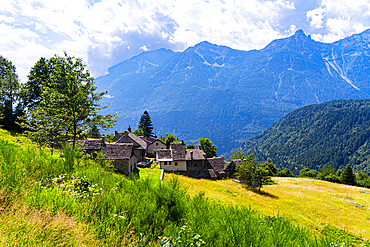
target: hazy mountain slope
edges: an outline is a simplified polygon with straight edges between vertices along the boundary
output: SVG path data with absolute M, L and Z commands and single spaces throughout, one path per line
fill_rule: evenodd
M 254 154 L 259 161 L 266 160 L 269 156 L 277 166 L 281 168 L 287 168 L 298 171 L 305 167 L 318 170 L 325 165 L 331 165 L 337 168 L 344 169 L 345 165 L 349 163 L 357 169 L 361 169 L 368 173 L 370 172 L 370 100 L 341 100 L 307 106 L 296 110 L 289 114 L 266 130 L 254 137 L 248 140 L 241 146 L 241 150 L 247 154 Z
M 190 142 L 195 142 L 201 137 L 207 137 L 217 145 L 220 154 L 238 147 L 243 141 L 267 128 L 290 112 L 305 105 L 324 102 L 336 99 L 357 99 L 370 97 L 370 86 L 366 77 L 362 72 L 370 74 L 368 60 L 369 44 L 368 31 L 332 44 L 319 43 L 306 36 L 301 30 L 291 37 L 273 41 L 263 50 L 242 51 L 203 42 L 182 52 L 175 53 L 164 49 L 142 53 L 109 69 L 109 74 L 96 79 L 98 90 L 108 90 L 110 95 L 101 102 L 110 106 L 105 113 L 117 113 L 119 117 L 116 129 L 120 130 L 127 129 L 128 125 L 136 127 L 141 114 L 146 110 L 151 114 L 157 135 L 172 133 Z

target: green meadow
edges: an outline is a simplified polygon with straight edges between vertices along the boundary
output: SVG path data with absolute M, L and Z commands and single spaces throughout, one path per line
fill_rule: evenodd
M 365 233 L 359 234 L 351 229 L 347 232 L 345 228 L 329 223 L 326 229 L 313 230 L 311 222 L 292 217 L 293 213 L 289 214 L 288 204 L 280 204 L 278 210 L 273 208 L 273 202 L 283 201 L 283 193 L 277 190 L 285 190 L 292 203 L 297 197 L 293 196 L 295 190 L 288 190 L 289 186 L 283 186 L 285 180 L 279 180 L 276 185 L 263 187 L 263 193 L 259 195 L 229 180 L 221 181 L 190 180 L 184 177 L 166 174 L 164 182 L 159 180 L 160 169 L 143 169 L 129 177 L 115 172 L 109 165 L 98 160 L 92 160 L 67 150 L 51 152 L 34 146 L 29 140 L 19 135 L 0 130 L 0 226 L 0 246 L 7 246 L 345 246 L 367 244 L 352 240 L 352 235 L 366 238 Z M 348 207 L 356 208 L 356 202 L 364 210 L 368 210 L 368 198 L 364 197 L 362 202 L 356 195 L 348 194 L 353 199 Z M 261 204 L 248 202 L 248 197 L 260 202 Z M 319 200 L 325 200 L 321 195 L 311 195 Z M 332 213 L 343 214 L 341 210 Z M 343 203 L 349 201 L 344 197 Z

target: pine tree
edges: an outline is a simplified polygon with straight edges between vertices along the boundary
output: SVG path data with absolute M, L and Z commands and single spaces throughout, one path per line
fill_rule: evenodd
M 142 129 L 144 133 L 144 138 L 146 138 L 152 135 L 153 135 L 153 125 L 150 117 L 148 112 L 146 111 L 145 110 L 142 116 L 141 115 L 140 121 L 138 127 L 138 129 Z
M 355 185 L 356 183 L 356 178 L 350 165 L 351 164 L 347 164 L 347 165 L 340 176 L 340 179 L 341 183 L 351 185 Z

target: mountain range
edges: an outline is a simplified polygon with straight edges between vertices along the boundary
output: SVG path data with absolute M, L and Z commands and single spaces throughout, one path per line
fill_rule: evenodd
M 101 113 L 118 113 L 117 130 L 124 130 L 130 125 L 135 128 L 143 112 L 147 110 L 152 118 L 156 135 L 171 133 L 188 142 L 195 143 L 202 137 L 209 138 L 218 148 L 219 155 L 237 148 L 247 139 L 268 128 L 287 114 L 303 106 L 341 99 L 361 99 L 370 98 L 370 84 L 368 80 L 370 73 L 370 30 L 346 38 L 333 43 L 322 43 L 313 40 L 299 29 L 295 34 L 290 37 L 273 41 L 263 49 L 246 51 L 237 50 L 207 42 L 202 42 L 181 52 L 164 49 L 141 53 L 110 68 L 107 74 L 95 80 L 99 91 L 108 91 L 107 95 L 102 99 L 101 104 L 110 106 Z
M 252 138 L 248 139 L 239 149 L 247 155 L 254 154 L 258 161 L 266 161 L 269 156 L 276 166 L 282 169 L 288 168 L 297 174 L 301 169 L 306 168 L 319 170 L 325 166 L 332 166 L 343 171 L 347 163 L 352 165 L 355 170 L 361 170 L 370 175 L 370 99 L 365 100 L 339 100 L 318 104 L 310 105 L 296 110 L 286 116 L 266 130 Z

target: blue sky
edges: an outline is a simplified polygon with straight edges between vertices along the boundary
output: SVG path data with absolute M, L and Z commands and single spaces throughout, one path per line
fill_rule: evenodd
M 282 38 L 292 35 L 298 29 L 302 29 L 315 40 L 323 42 L 332 42 L 370 28 L 370 0 L 291 0 L 272 0 L 268 1 L 258 0 L 67 0 L 0 0 L 0 54 L 13 62 L 17 68 L 17 72 L 22 82 L 26 81 L 30 69 L 40 57 L 48 58 L 56 54 L 63 54 L 63 50 L 67 51 L 68 55 L 81 57 L 95 77 L 104 75 L 109 67 L 144 51 L 166 48 L 176 51 L 181 51 L 202 41 L 206 41 L 242 50 L 261 49 L 274 39 Z

